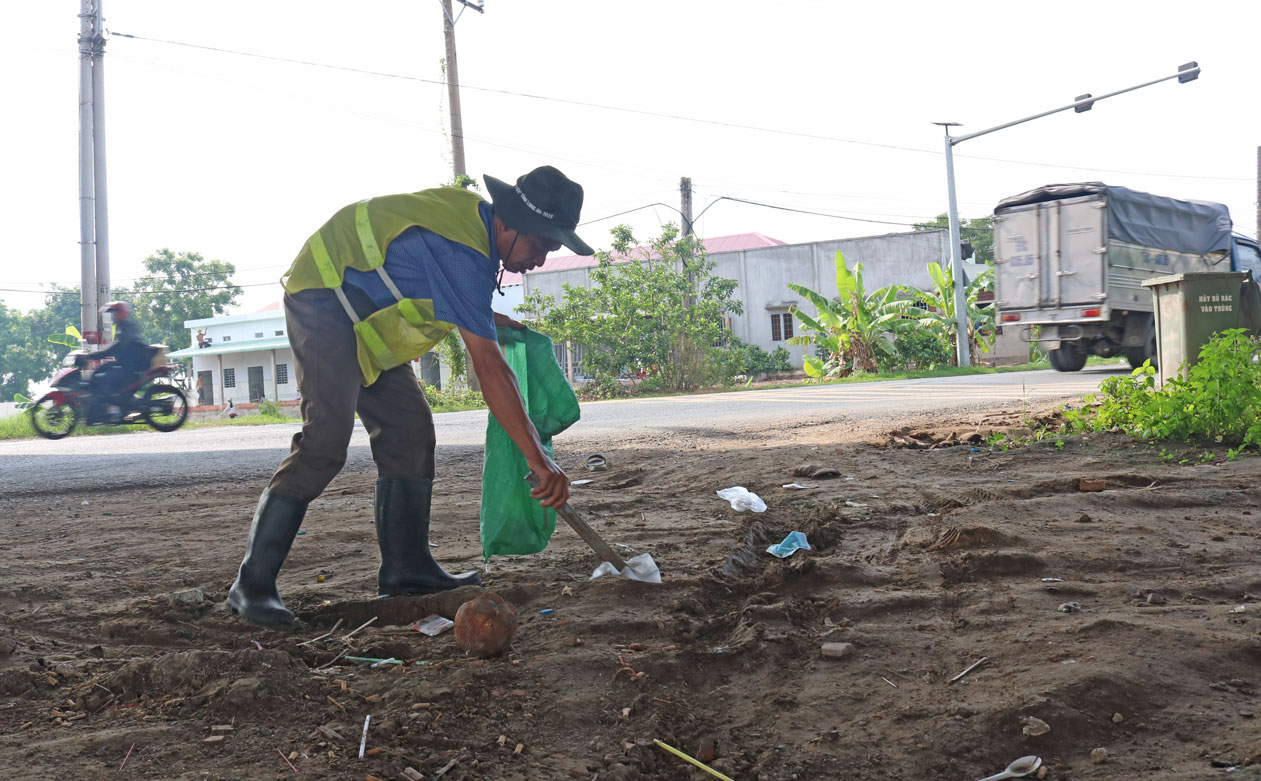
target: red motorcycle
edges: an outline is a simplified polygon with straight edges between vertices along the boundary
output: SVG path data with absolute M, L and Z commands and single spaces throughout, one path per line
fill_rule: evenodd
M 39 435 L 49 439 L 60 439 L 71 433 L 81 420 L 87 425 L 123 425 L 145 423 L 157 431 L 168 432 L 178 429 L 188 418 L 187 396 L 171 382 L 177 366 L 159 361 L 132 383 L 120 389 L 113 400 L 100 400 L 95 397 L 89 385 L 91 354 L 80 351 L 68 353 L 60 369 L 52 378 L 50 391 L 35 402 L 30 410 L 32 425 Z M 119 410 L 112 420 L 106 408 L 111 404 L 118 404 Z

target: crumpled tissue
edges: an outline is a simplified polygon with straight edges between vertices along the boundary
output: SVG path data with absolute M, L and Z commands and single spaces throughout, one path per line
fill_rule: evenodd
M 767 552 L 778 557 L 783 558 L 788 557 L 798 550 L 810 550 L 812 549 L 808 542 L 805 534 L 800 531 L 793 531 L 788 534 L 782 542 L 767 548 Z
M 636 581 L 650 583 L 662 583 L 661 572 L 650 554 L 643 553 L 626 560 L 626 567 L 619 572 L 610 562 L 604 562 L 592 572 L 591 579 L 595 579 L 605 575 L 613 575 Z
M 764 512 L 767 508 L 765 502 L 756 494 L 741 486 L 736 486 L 731 488 L 715 491 L 718 496 L 730 502 L 732 508 L 738 511 L 751 511 L 757 513 Z

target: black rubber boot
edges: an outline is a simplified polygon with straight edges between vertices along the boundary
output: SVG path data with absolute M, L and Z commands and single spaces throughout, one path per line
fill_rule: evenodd
M 378 591 L 381 596 L 428 594 L 468 585 L 480 585 L 480 576 L 474 571 L 455 576 L 448 574 L 432 557 L 429 547 L 429 535 L 432 480 L 419 478 L 379 478 L 376 482 L 375 507 L 375 522 L 382 561 L 378 577 Z
M 291 626 L 294 622 L 294 614 L 284 606 L 277 589 L 276 578 L 302 522 L 308 503 L 265 490 L 260 498 L 250 529 L 245 556 L 235 581 L 228 593 L 227 606 L 230 611 L 254 623 L 266 626 Z

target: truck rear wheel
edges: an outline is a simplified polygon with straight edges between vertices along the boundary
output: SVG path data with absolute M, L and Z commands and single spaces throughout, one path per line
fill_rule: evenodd
M 1143 346 L 1126 348 L 1125 355 L 1131 367 L 1136 369 L 1142 366 L 1149 359 L 1152 367 L 1158 369 L 1157 350 L 1154 326 L 1149 329 Z
M 1060 347 L 1047 353 L 1051 365 L 1056 371 L 1065 372 L 1073 372 L 1081 370 L 1086 363 L 1087 355 L 1077 344 L 1070 342 L 1062 342 Z

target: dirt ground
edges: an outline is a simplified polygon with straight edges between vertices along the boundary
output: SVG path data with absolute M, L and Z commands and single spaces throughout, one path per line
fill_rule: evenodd
M 612 468 L 586 474 L 581 453 L 558 442 L 560 464 L 579 480 L 572 503 L 606 539 L 652 553 L 666 577 L 662 586 L 588 577 L 597 561 L 563 522 L 547 552 L 492 562 L 483 577 L 520 610 L 520 634 L 507 657 L 477 661 L 458 650 L 451 633 L 430 639 L 408 626 L 431 611 L 451 616 L 465 595 L 373 601 L 377 556 L 372 521 L 372 473 L 347 472 L 313 505 L 279 581 L 287 601 L 304 619 L 294 631 L 265 631 L 226 615 L 221 603 L 233 578 L 259 484 L 223 483 L 170 492 L 68 493 L 0 500 L 0 767 L 5 778 L 334 779 L 710 779 L 652 743 L 660 738 L 737 779 L 977 779 L 1026 754 L 1041 755 L 1050 779 L 1261 779 L 1261 599 L 1261 488 L 1257 459 L 1193 466 L 1164 463 L 1157 448 L 1110 435 L 1048 440 L 1004 453 L 971 443 L 922 449 L 915 443 L 1021 424 L 1016 410 L 952 422 L 916 440 L 836 421 L 741 435 L 696 431 L 671 437 L 595 444 Z M 479 566 L 480 454 L 471 450 L 440 459 L 434 511 L 435 553 L 454 572 Z M 770 505 L 763 514 L 737 513 L 714 492 L 733 485 L 748 486 Z M 779 560 L 764 549 L 795 529 L 805 532 L 813 549 Z M 380 670 L 334 658 L 346 654 L 407 661 Z M 836 468 L 839 478 L 793 477 L 803 462 Z M 823 656 L 824 643 L 850 643 L 843 657 Z M 364 720 L 370 715 L 366 757 L 357 758 Z M 1103 491 L 1083 492 L 1082 478 L 1104 480 Z M 374 616 L 377 621 L 347 641 L 341 636 Z

